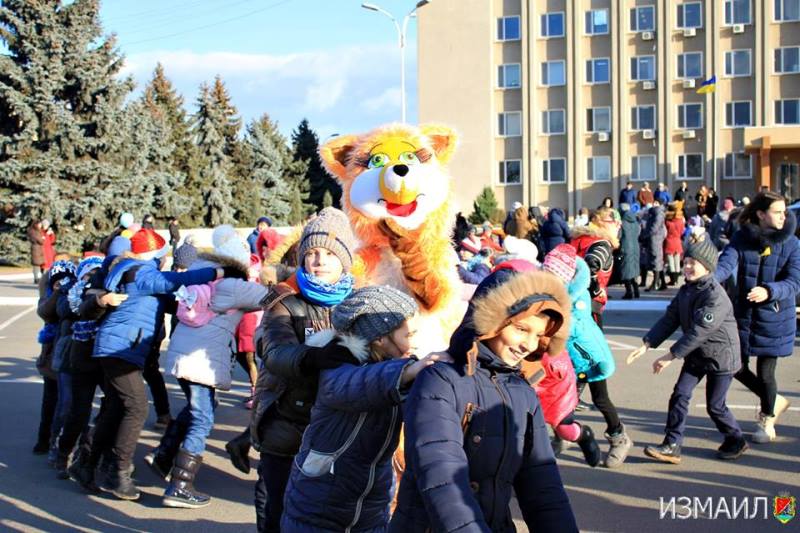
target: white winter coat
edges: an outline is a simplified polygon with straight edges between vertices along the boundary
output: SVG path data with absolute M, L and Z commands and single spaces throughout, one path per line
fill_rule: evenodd
M 266 296 L 268 289 L 260 284 L 236 279 L 225 278 L 216 283 L 211 301 L 211 309 L 218 314 L 205 325 L 198 327 L 191 327 L 179 322 L 172 336 L 167 353 L 167 368 L 174 377 L 224 390 L 231 389 L 231 363 L 236 351 L 236 342 L 235 331 L 244 313 L 259 309 L 261 300 Z M 231 261 L 225 261 L 213 256 L 206 256 L 193 263 L 191 269 L 229 265 Z

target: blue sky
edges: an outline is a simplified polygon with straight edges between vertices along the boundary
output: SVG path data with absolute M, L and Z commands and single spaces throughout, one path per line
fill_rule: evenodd
M 245 123 L 267 112 L 286 135 L 305 117 L 323 140 L 331 134 L 357 133 L 400 118 L 400 63 L 397 32 L 389 18 L 360 7 L 360 0 L 104 0 L 100 11 L 104 31 L 117 33 L 120 51 L 126 56 L 125 73 L 135 76 L 138 94 L 159 61 L 164 65 L 167 76 L 184 97 L 189 110 L 193 111 L 199 85 L 220 73 Z M 406 53 L 406 86 L 408 102 L 408 122 L 416 123 L 416 20 L 409 23 Z M 415 5 L 415 0 L 374 0 L 376 4 L 395 15 L 400 21 Z

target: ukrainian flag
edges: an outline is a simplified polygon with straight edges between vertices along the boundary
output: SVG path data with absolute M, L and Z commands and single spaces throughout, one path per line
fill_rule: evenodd
M 697 90 L 696 93 L 699 94 L 705 94 L 714 92 L 716 88 L 716 76 L 714 75 L 709 79 L 703 82 Z

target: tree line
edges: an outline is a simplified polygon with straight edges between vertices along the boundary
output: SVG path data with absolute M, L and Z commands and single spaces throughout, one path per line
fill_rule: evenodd
M 267 113 L 244 126 L 221 77 L 201 85 L 190 113 L 160 63 L 139 98 L 130 98 L 136 86 L 132 78 L 119 75 L 125 61 L 113 35 L 104 35 L 99 20 L 100 0 L 37 2 L 26 0 L 4 0 L 0 5 L 0 39 L 7 50 L 0 53 L 0 251 L 5 262 L 21 261 L 28 251 L 24 232 L 31 220 L 50 218 L 59 233 L 59 249 L 76 251 L 84 239 L 102 236 L 113 230 L 120 212 L 151 213 L 158 219 L 178 218 L 184 227 L 232 224 L 249 225 L 259 216 L 268 215 L 278 224 L 295 224 L 323 206 L 340 204 L 341 189 L 324 171 L 317 155 L 319 139 L 304 118 L 287 139 Z

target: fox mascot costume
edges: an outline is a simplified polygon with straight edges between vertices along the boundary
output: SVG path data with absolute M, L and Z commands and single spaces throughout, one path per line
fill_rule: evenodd
M 419 304 L 423 321 L 420 328 L 425 349 L 432 351 L 446 348 L 451 334 L 458 325 L 466 309 L 462 296 L 462 285 L 457 274 L 457 256 L 451 244 L 454 215 L 452 203 L 452 179 L 442 168 L 451 158 L 455 150 L 456 135 L 450 128 L 438 125 L 415 126 L 396 124 L 378 128 L 365 134 L 337 137 L 320 147 L 320 156 L 325 169 L 340 182 L 343 190 L 342 204 L 362 245 L 357 252 L 360 260 L 354 263 L 353 274 L 366 285 L 391 285 L 412 295 Z

